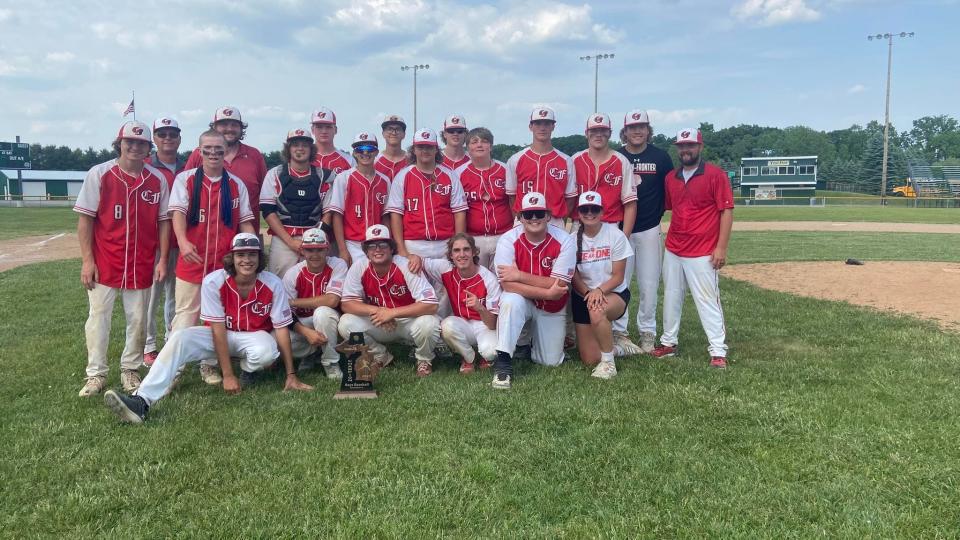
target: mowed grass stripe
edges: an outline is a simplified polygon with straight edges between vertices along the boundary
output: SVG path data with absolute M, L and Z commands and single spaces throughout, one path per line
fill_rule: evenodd
M 74 535 L 165 536 L 480 537 L 501 536 L 560 537 L 661 535 L 788 536 L 824 534 L 851 536 L 950 536 L 956 532 L 956 509 L 960 503 L 956 417 L 960 411 L 957 358 L 960 336 L 939 331 L 932 323 L 772 292 L 725 279 L 722 286 L 733 364 L 726 372 L 707 369 L 706 343 L 689 300 L 681 331 L 681 355 L 673 360 L 633 359 L 618 362 L 621 375 L 608 383 L 595 380 L 574 361 L 554 370 L 521 364 L 512 392 L 493 392 L 487 374 L 462 377 L 451 363 L 421 381 L 405 356 L 379 380 L 380 400 L 338 403 L 330 399 L 337 386 L 314 375 L 315 394 L 281 394 L 279 375 L 235 398 L 203 384 L 193 371 L 180 389 L 156 406 L 147 426 L 120 426 L 96 400 L 76 398 L 84 364 L 83 325 L 87 302 L 76 281 L 78 262 L 29 266 L 0 274 L 2 347 L 8 384 L 0 385 L 2 506 L 0 522 L 12 536 Z M 118 311 L 111 347 L 111 385 L 119 385 L 116 363 L 122 344 Z

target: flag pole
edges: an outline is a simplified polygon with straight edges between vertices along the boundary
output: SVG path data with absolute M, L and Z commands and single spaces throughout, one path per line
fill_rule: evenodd
M 133 108 L 133 118 L 135 122 L 136 120 L 136 115 L 135 96 L 135 92 L 136 91 L 132 90 L 132 103 L 134 107 Z

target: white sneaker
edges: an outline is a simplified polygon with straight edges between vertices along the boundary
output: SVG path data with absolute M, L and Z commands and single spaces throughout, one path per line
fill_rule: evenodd
M 374 357 L 375 362 L 379 363 L 381 367 L 385 367 L 392 363 L 394 359 L 393 354 L 386 352 L 382 355 Z M 412 360 L 416 361 L 415 355 Z M 412 348 L 410 352 L 413 352 Z
M 224 380 L 219 372 L 214 366 L 206 365 L 200 365 L 200 374 L 202 379 L 207 385 L 214 385 L 221 384 Z
M 493 389 L 511 389 L 511 375 L 505 375 L 495 374 L 493 378 L 492 385 Z
M 640 335 L 640 347 L 643 353 L 648 354 L 652 352 L 655 348 L 656 344 L 656 338 L 654 333 L 646 332 L 642 332 Z
M 615 355 L 620 357 L 640 355 L 643 352 L 641 348 L 631 341 L 627 334 L 619 333 L 614 333 L 614 349 Z
M 617 375 L 616 367 L 614 362 L 605 362 L 601 361 L 592 371 L 591 376 L 594 377 L 606 380 L 610 379 Z
M 338 364 L 334 364 L 324 365 L 322 366 L 328 379 L 337 380 L 342 379 L 343 374 Z
M 121 369 L 121 382 L 124 392 L 128 394 L 131 394 L 137 390 L 141 383 L 141 378 L 140 374 L 137 370 L 129 369 Z
M 79 392 L 79 397 L 89 397 L 95 395 L 100 394 L 106 383 L 106 376 L 92 376 L 87 378 L 84 385 Z

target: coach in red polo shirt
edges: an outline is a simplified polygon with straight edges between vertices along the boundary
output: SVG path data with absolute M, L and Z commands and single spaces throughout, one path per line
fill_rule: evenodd
M 676 144 L 682 167 L 666 177 L 665 209 L 672 211 L 671 223 L 666 238 L 663 266 L 664 296 L 663 321 L 664 329 L 660 345 L 651 354 L 657 357 L 667 357 L 676 355 L 681 312 L 686 289 L 690 289 L 709 343 L 710 365 L 716 368 L 725 368 L 727 351 L 723 313 L 719 293 L 719 270 L 726 262 L 728 244 L 733 221 L 733 195 L 728 177 L 723 170 L 701 160 L 702 136 L 698 130 L 686 129 L 678 133 Z

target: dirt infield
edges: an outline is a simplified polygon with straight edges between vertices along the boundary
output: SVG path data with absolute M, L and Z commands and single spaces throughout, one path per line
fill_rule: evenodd
M 62 259 L 79 258 L 80 254 L 76 233 L 60 233 L 54 235 L 34 236 L 17 238 L 0 242 L 0 272 L 28 264 Z
M 934 320 L 944 329 L 960 332 L 960 264 L 939 262 L 915 262 L 869 261 L 863 266 L 847 265 L 843 262 L 796 262 L 731 265 L 722 270 L 723 276 L 752 283 L 760 287 L 803 296 L 848 302 L 852 304 L 901 313 Z

